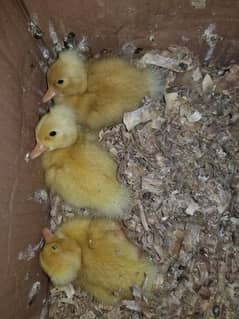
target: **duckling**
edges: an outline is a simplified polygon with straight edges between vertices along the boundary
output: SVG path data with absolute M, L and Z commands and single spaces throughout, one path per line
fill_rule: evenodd
M 121 216 L 128 211 L 130 203 L 130 196 L 128 190 L 118 182 L 116 175 L 117 171 L 117 166 L 107 151 L 102 148 L 91 133 L 76 125 L 76 118 L 73 110 L 67 106 L 61 105 L 54 105 L 49 112 L 42 117 L 35 130 L 36 140 L 37 144 L 30 154 L 30 159 L 34 159 L 42 154 L 42 165 L 45 172 L 45 180 L 48 187 L 68 203 L 76 207 L 90 208 L 105 216 L 116 218 Z
M 126 237 L 121 225 L 114 221 L 106 219 L 93 219 L 76 217 L 65 222 L 53 235 L 49 229 L 44 229 L 43 234 L 45 241 L 45 245 L 40 254 L 40 263 L 43 269 L 49 276 L 54 285 L 59 286 L 73 284 L 76 288 L 80 287 L 101 302 L 105 304 L 113 304 L 119 302 L 120 300 L 132 297 L 132 287 L 135 286 L 142 288 L 143 294 L 150 297 L 152 293 L 156 279 L 158 270 L 156 266 L 147 259 L 139 248 L 133 245 Z
M 44 96 L 42 101 L 46 102 L 55 96 L 55 103 L 64 103 L 73 108 L 76 112 L 78 122 L 92 129 L 97 130 L 107 126 L 121 122 L 124 113 L 135 109 L 138 107 L 143 97 L 147 95 L 154 97 L 162 94 L 162 76 L 158 70 L 150 68 L 148 69 L 140 69 L 131 64 L 119 57 L 110 57 L 99 59 L 91 59 L 88 62 L 74 50 L 61 53 L 57 61 L 49 68 L 47 76 L 48 90 Z

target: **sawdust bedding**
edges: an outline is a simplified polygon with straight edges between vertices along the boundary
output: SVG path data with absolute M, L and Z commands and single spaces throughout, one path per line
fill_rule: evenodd
M 103 318 L 108 319 L 125 318 L 139 319 L 148 318 L 239 318 L 239 252 L 239 201 L 238 197 L 239 183 L 238 161 L 239 157 L 239 146 L 238 142 L 239 124 L 239 66 L 233 65 L 222 68 L 214 65 L 201 65 L 187 48 L 173 47 L 161 52 L 144 53 L 127 45 L 124 49 L 126 55 L 133 57 L 138 64 L 153 64 L 162 69 L 162 84 L 165 90 L 164 99 L 151 101 L 146 98 L 139 109 L 124 116 L 124 123 L 102 130 L 99 135 L 99 141 L 112 155 L 118 164 L 119 179 L 130 188 L 133 198 L 133 206 L 130 214 L 123 221 L 128 235 L 135 244 L 143 248 L 160 268 L 160 275 L 158 279 L 158 288 L 152 300 L 147 300 L 137 291 L 133 292 L 134 300 L 125 300 L 120 306 L 106 307 L 89 298 L 84 292 L 75 291 L 71 288 L 61 290 L 51 287 L 49 294 L 49 318 L 59 319 L 82 318 L 86 319 Z M 75 210 L 61 201 L 58 197 L 50 195 L 51 209 L 51 228 L 53 229 L 64 220 L 64 216 L 72 216 L 79 213 L 88 214 L 86 210 Z

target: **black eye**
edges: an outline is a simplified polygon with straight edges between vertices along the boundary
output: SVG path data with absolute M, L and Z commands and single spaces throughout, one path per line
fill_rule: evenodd
M 52 131 L 48 133 L 50 134 L 49 135 L 53 137 L 54 136 L 58 133 L 56 131 Z
M 51 246 L 52 251 L 53 250 L 57 250 L 57 246 L 58 245 L 54 244 L 52 245 Z
M 65 81 L 61 79 L 56 82 L 59 84 L 63 84 L 64 82 Z

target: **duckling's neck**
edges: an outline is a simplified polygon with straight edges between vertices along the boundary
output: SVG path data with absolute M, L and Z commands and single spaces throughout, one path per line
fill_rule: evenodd
M 98 131 L 94 131 L 90 129 L 87 127 L 83 127 L 80 125 L 78 125 L 78 135 L 76 143 L 78 144 L 82 142 L 88 141 L 90 142 L 94 142 L 98 140 Z

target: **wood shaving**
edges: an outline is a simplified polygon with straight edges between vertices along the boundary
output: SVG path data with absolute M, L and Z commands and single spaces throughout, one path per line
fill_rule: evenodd
M 30 261 L 31 259 L 35 258 L 36 255 L 43 246 L 43 240 L 40 240 L 40 242 L 33 246 L 30 243 L 24 250 L 19 252 L 18 255 L 17 259 L 20 260 Z
M 239 265 L 239 108 L 238 100 L 239 94 L 238 86 L 230 90 L 230 94 L 226 95 L 221 91 L 214 91 L 215 82 L 222 81 L 222 76 L 217 66 L 199 66 L 190 52 L 179 48 L 171 48 L 165 52 L 158 52 L 161 56 L 170 57 L 165 61 L 188 61 L 185 73 L 189 69 L 196 70 L 198 66 L 201 72 L 195 70 L 193 82 L 191 73 L 187 75 L 189 80 L 180 82 L 178 78 L 168 86 L 165 101 L 149 101 L 140 109 L 127 115 L 130 120 L 110 128 L 101 130 L 99 140 L 110 153 L 118 164 L 118 175 L 120 180 L 129 187 L 133 196 L 133 207 L 130 215 L 123 220 L 127 235 L 135 244 L 145 251 L 160 268 L 154 296 L 147 300 L 135 290 L 133 300 L 124 300 L 121 305 L 104 306 L 93 300 L 84 291 L 76 291 L 67 304 L 65 292 L 51 289 L 49 298 L 50 318 L 59 319 L 83 318 L 88 319 L 100 318 L 109 319 L 173 319 L 189 318 L 194 319 L 203 318 L 207 319 L 218 318 L 237 319 L 239 311 L 238 304 L 239 281 L 238 277 Z M 51 196 L 52 207 L 51 214 L 53 229 L 66 218 L 78 214 L 87 215 L 91 213 L 84 209 L 77 210 Z M 154 115 L 150 117 L 147 112 L 149 107 L 154 109 Z
M 28 305 L 31 305 L 39 292 L 41 284 L 39 281 L 35 281 L 37 282 L 34 282 L 28 294 Z
M 203 92 L 207 92 L 212 90 L 214 85 L 213 81 L 210 75 L 208 74 L 206 74 L 202 82 L 202 86 Z
M 140 60 L 138 63 L 139 66 L 144 66 L 149 64 L 158 66 L 175 72 L 184 72 L 191 69 L 193 64 L 193 58 L 192 54 L 187 48 L 174 46 L 175 47 L 171 47 L 167 50 L 160 52 L 162 53 L 154 52 L 149 52 L 144 55 Z
M 48 201 L 48 194 L 46 190 L 44 189 L 40 189 L 42 190 L 35 191 L 33 195 L 33 198 L 32 199 L 37 202 L 40 203 L 47 203 Z
M 134 127 L 141 123 L 144 123 L 148 121 L 153 119 L 155 116 L 157 111 L 155 105 L 149 104 L 147 104 L 139 108 L 134 111 L 130 112 L 124 114 L 123 121 L 128 131 L 132 130 Z

